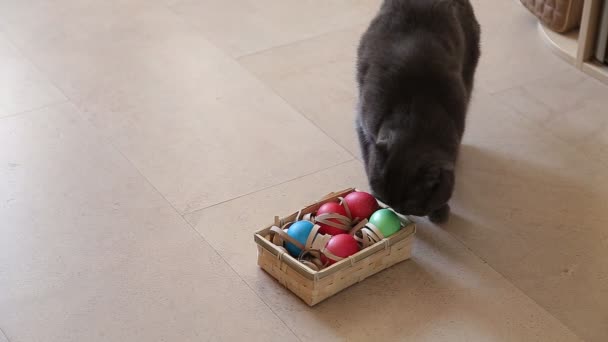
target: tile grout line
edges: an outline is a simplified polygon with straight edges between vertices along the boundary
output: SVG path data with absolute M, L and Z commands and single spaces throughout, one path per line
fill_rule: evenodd
M 362 25 L 368 25 L 363 22 L 360 23 L 349 25 L 310 36 L 294 40 L 290 42 L 282 43 L 272 46 L 260 49 L 255 51 L 249 52 L 239 55 L 232 57 L 240 63 L 240 60 L 268 52 L 274 49 L 279 49 L 293 45 L 303 43 L 309 41 L 327 36 L 333 33 L 345 32 L 346 31 L 351 30 Z
M 75 102 L 69 97 L 61 87 L 59 87 L 55 81 L 51 79 L 50 75 L 41 68 L 38 64 L 34 62 L 34 60 L 20 48 L 8 34 L 4 34 L 6 39 L 18 52 L 26 61 L 30 63 L 33 68 L 42 75 L 43 75 L 45 80 L 49 82 L 55 89 L 57 89 L 64 98 L 62 101 L 67 102 L 71 102 L 77 107 Z M 56 103 L 52 103 L 48 105 L 52 105 Z
M 258 299 L 262 302 L 265 307 L 269 309 L 272 314 L 283 323 L 283 324 L 292 334 L 298 341 L 303 342 L 300 338 L 286 322 L 275 311 L 250 285 L 234 268 L 221 254 L 204 236 L 204 235 L 197 230 L 191 223 L 182 216 L 182 218 L 190 228 L 197 236 L 208 244 L 215 253 L 230 269 L 241 281 Z
M 291 182 L 322 172 L 329 170 L 333 168 L 355 161 L 360 161 L 356 158 L 352 158 L 333 165 L 315 170 L 310 172 L 296 177 L 282 181 L 278 183 L 266 186 L 259 189 L 248 192 L 229 199 L 223 200 L 219 202 L 200 208 L 183 212 L 184 213 L 177 212 L 184 216 L 190 215 L 210 208 L 212 208 L 241 198 L 285 184 Z
M 301 112 L 282 96 L 272 87 L 257 76 L 241 63 L 241 59 L 263 53 L 272 49 L 284 47 L 315 39 L 337 32 L 341 32 L 353 29 L 361 24 L 354 25 L 332 30 L 315 35 L 290 42 L 270 47 L 242 55 L 237 56 L 233 56 L 225 50 L 214 43 L 204 34 L 200 28 L 186 20 L 169 5 L 165 5 L 169 12 L 170 12 L 177 17 L 187 26 L 193 29 L 203 37 L 206 41 L 224 54 L 230 59 L 239 65 L 245 71 L 259 82 L 266 88 L 279 98 L 289 107 L 310 123 L 315 127 L 335 144 L 354 159 L 358 159 L 353 153 L 344 146 L 338 142 L 324 130 Z
M 32 112 L 45 109 L 56 105 L 67 103 L 71 103 L 73 102 L 66 98 L 64 99 L 50 102 L 44 105 L 21 111 L 3 116 L 0 116 L 0 120 L 16 117 L 21 115 L 25 115 Z M 53 86 L 56 88 L 54 85 Z
M 3 31 L 3 35 L 10 45 L 12 45 L 21 57 L 25 60 L 38 72 L 43 76 L 45 80 L 49 82 L 51 86 L 58 90 L 60 94 L 65 98 L 60 100 L 35 108 L 11 114 L 6 116 L 0 117 L 0 120 L 3 119 L 17 116 L 23 114 L 42 109 L 62 103 L 69 102 L 75 104 L 59 86 L 49 77 L 48 73 L 44 72 L 40 67 L 40 66 L 33 61 L 14 41 L 10 36 Z
M 295 107 L 272 86 L 263 80 L 245 66 L 242 63 L 242 59 L 264 53 L 271 50 L 305 42 L 329 35 L 333 33 L 348 31 L 360 25 L 354 25 L 347 27 L 330 31 L 310 37 L 283 44 L 268 48 L 255 52 L 236 57 L 235 60 L 242 68 L 246 70 L 256 79 L 278 97 L 287 105 L 326 136 L 328 138 L 354 159 L 358 160 L 359 158 L 355 155 L 347 148 L 340 143 L 326 131 L 311 119 L 305 115 L 302 111 Z M 352 125 L 352 129 L 355 130 L 354 123 L 354 118 L 353 116 Z M 355 110 L 353 106 L 352 114 L 355 114 Z M 356 84 L 352 84 L 355 88 Z
M 500 93 L 510 91 L 515 89 L 524 87 L 531 84 L 538 82 L 542 80 L 547 79 L 555 75 L 554 73 L 546 75 L 536 77 L 530 80 L 519 83 L 521 84 L 510 85 L 506 87 L 498 89 L 488 90 L 486 90 L 487 94 L 490 95 L 496 95 Z M 585 75 L 582 71 L 578 71 L 583 75 Z M 484 85 L 480 84 L 483 90 Z M 566 67 L 563 69 L 567 69 Z M 478 82 L 482 83 L 482 81 Z
M 440 226 L 435 225 L 439 228 L 443 230 L 447 233 L 453 238 L 470 253 L 484 264 L 488 266 L 491 270 L 497 274 L 509 284 L 522 294 L 526 298 L 527 298 L 550 317 L 560 324 L 569 331 L 581 341 L 585 341 L 569 326 L 559 319 L 533 298 L 529 296 L 526 292 L 503 274 L 496 269 L 488 262 L 483 258 L 475 253 L 464 241 L 460 239 L 454 234 L 444 229 Z
M 242 67 L 252 74 L 252 76 L 256 79 L 274 94 L 279 98 L 290 108 L 315 127 L 328 138 L 338 147 L 341 149 L 354 159 L 359 159 L 351 151 L 341 144 L 333 137 L 316 123 L 308 117 L 297 108 L 296 108 L 280 94 L 278 93 L 276 89 L 265 82 L 252 73 L 239 62 L 238 62 Z M 352 129 L 355 130 L 355 121 L 353 116 L 352 125 Z M 353 114 L 356 112 L 353 110 Z
M 240 54 L 234 56 L 227 51 L 211 41 L 211 40 L 208 36 L 204 34 L 203 30 L 186 19 L 173 8 L 178 4 L 176 3 L 172 4 L 167 4 L 161 5 L 178 18 L 187 26 L 193 29 L 200 34 L 207 42 L 215 47 L 227 56 L 240 64 L 240 59 L 263 53 L 276 48 L 280 48 L 295 44 L 296 44 L 311 40 L 328 35 L 332 33 L 346 31 L 362 25 L 368 25 L 371 20 L 371 16 L 369 21 L 356 24 L 348 25 L 339 28 L 316 34 L 310 36 L 279 44 L 253 51 Z
M 1 327 L 0 330 L 0 336 L 2 336 L 9 342 L 11 342 L 7 335 L 6 334 L 2 329 Z
M 527 124 L 531 124 L 537 127 L 544 129 L 547 134 L 554 139 L 572 149 L 573 152 L 579 153 L 590 159 L 594 160 L 602 165 L 607 165 L 608 167 L 608 162 L 603 160 L 599 160 L 592 155 L 588 153 L 586 149 L 583 148 L 576 144 L 574 144 L 550 130 L 545 129 L 545 122 L 539 122 L 527 116 L 522 112 L 518 109 L 513 107 L 499 97 L 502 91 L 498 92 L 493 94 L 489 93 L 490 97 L 499 104 L 505 107 L 515 113 L 520 119 L 525 120 Z M 516 89 L 521 88 L 523 89 L 524 85 L 520 86 L 516 86 L 504 91 L 508 91 Z M 542 78 L 536 81 L 542 80 Z M 543 103 L 542 105 L 546 107 Z

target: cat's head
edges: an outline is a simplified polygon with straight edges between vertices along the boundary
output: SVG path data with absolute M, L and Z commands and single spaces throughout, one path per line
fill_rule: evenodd
M 403 214 L 419 216 L 427 216 L 440 209 L 448 202 L 452 195 L 454 184 L 454 168 L 452 163 L 435 160 L 430 156 L 426 158 L 420 158 L 415 152 L 410 154 L 412 158 L 405 157 L 407 154 L 396 153 L 387 157 L 386 162 L 373 165 L 368 172 L 371 188 L 374 195 L 397 211 Z
M 420 216 L 427 216 L 444 207 L 452 196 L 455 181 L 454 172 L 458 140 L 447 128 L 443 134 L 439 132 L 440 136 L 417 132 L 401 128 L 397 130 L 390 127 L 381 128 L 375 140 L 368 146 L 365 161 L 369 181 L 373 194 L 402 214 Z

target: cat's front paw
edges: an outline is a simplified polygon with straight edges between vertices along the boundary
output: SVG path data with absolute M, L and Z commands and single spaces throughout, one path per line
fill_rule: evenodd
M 450 208 L 448 204 L 444 204 L 442 207 L 434 211 L 429 215 L 429 219 L 434 223 L 440 224 L 443 223 L 447 222 L 450 212 Z

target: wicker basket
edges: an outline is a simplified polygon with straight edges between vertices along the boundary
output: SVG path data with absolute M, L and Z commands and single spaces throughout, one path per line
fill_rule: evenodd
M 584 3 L 584 0 L 520 0 L 522 4 L 546 26 L 552 30 L 559 33 L 564 33 L 579 27 L 581 22 Z
M 320 271 L 315 271 L 297 260 L 280 248 L 272 243 L 269 239 L 271 225 L 256 232 L 254 238 L 258 248 L 258 265 L 282 284 L 309 305 L 312 306 L 353 285 L 395 264 L 410 258 L 416 229 L 415 223 L 400 215 L 402 222 L 402 229 L 393 235 L 362 250 L 354 255 Z M 305 207 L 301 210 L 301 214 L 316 212 L 321 205 L 344 196 L 356 189 L 349 189 L 329 194 L 321 200 Z M 285 223 L 297 219 L 298 211 L 282 219 Z M 389 207 L 379 202 L 381 207 L 387 208 Z

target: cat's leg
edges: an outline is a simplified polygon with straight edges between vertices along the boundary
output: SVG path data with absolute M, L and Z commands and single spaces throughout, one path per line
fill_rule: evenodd
M 440 208 L 436 210 L 429 215 L 429 218 L 432 222 L 437 223 L 444 223 L 448 220 L 450 212 L 450 208 L 448 204 L 446 203 Z

